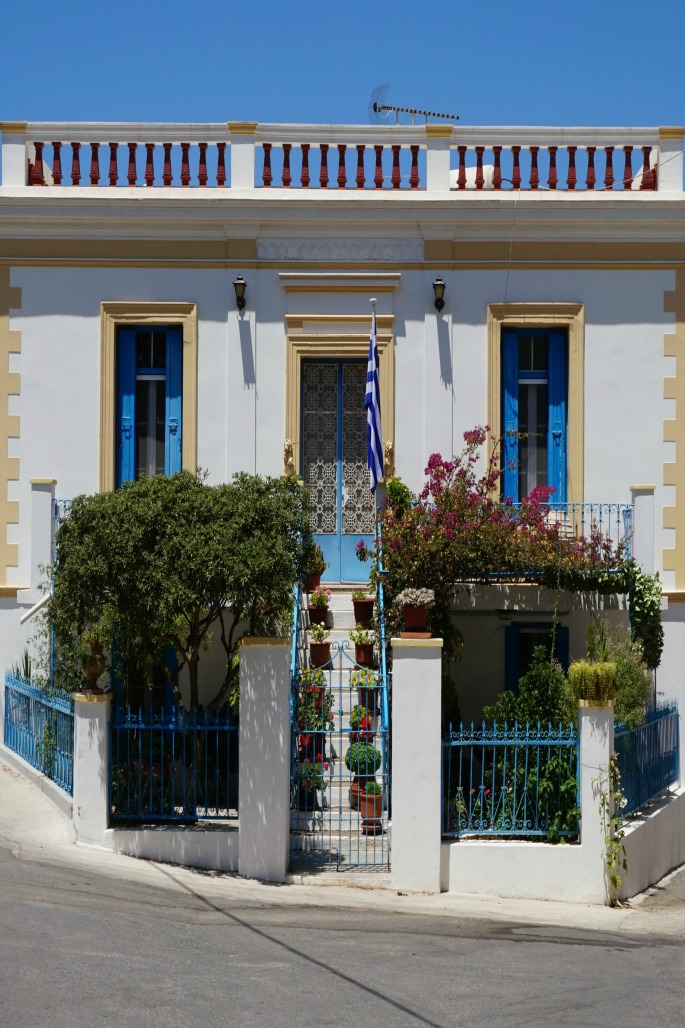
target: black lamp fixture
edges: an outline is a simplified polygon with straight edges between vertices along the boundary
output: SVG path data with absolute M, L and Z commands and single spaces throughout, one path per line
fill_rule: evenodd
M 245 294 L 246 288 L 246 283 L 241 274 L 233 282 L 235 292 L 237 308 L 241 312 L 246 306 Z
M 445 290 L 445 284 L 442 278 L 439 275 L 432 283 L 434 294 L 434 306 L 439 313 L 445 306 L 444 296 Z

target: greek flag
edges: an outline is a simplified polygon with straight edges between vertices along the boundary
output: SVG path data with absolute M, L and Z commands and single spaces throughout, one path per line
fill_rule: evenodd
M 378 483 L 383 477 L 384 472 L 382 442 L 377 336 L 376 329 L 376 315 L 374 310 L 372 317 L 372 323 L 369 347 L 365 404 L 367 411 L 367 460 L 369 471 L 371 492 L 374 494 Z

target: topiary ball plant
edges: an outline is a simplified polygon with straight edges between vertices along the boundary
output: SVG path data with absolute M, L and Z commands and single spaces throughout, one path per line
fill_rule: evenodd
M 366 742 L 360 742 L 351 744 L 345 756 L 345 764 L 349 771 L 355 775 L 360 776 L 374 776 L 380 765 L 382 760 L 380 751 L 370 743 Z

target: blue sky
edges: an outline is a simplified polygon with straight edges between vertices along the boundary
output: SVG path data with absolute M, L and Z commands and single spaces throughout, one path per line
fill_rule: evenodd
M 685 0 L 623 0 L 554 4 L 537 0 L 451 0 L 441 5 L 405 0 L 374 4 L 352 0 L 335 3 L 286 4 L 275 0 L 168 1 L 158 4 L 120 0 L 109 5 L 85 0 L 7 2 L 2 17 L 2 55 L 0 59 L 0 120 L 197 121 L 255 120 L 265 122 L 366 123 L 369 97 L 376 84 L 391 83 L 387 102 L 460 114 L 463 124 L 647 125 L 685 124 Z

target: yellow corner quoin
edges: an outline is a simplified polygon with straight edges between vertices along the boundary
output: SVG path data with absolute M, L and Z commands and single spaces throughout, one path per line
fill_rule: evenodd
M 4 370 L 0 378 L 0 445 L 5 456 L 0 464 L 0 584 L 6 584 L 8 567 L 14 568 L 18 567 L 18 546 L 7 542 L 8 526 L 19 522 L 19 505 L 17 501 L 7 499 L 9 482 L 19 480 L 19 458 L 7 456 L 9 439 L 20 437 L 20 421 L 18 416 L 9 414 L 10 396 L 18 396 L 20 391 L 20 377 L 18 373 L 8 371 L 11 354 L 19 354 L 21 349 L 20 333 L 9 329 L 10 311 L 21 309 L 21 290 L 10 286 L 10 268 L 0 266 L 0 365 Z
M 419 639 L 414 639 L 392 638 L 391 643 L 393 649 L 411 648 L 443 648 L 443 641 L 441 638 Z
M 255 135 L 259 123 L 254 122 L 227 122 L 227 127 L 231 136 L 238 135 Z
M 112 701 L 112 693 L 92 694 L 78 693 L 74 693 L 74 700 L 77 701 L 87 703 L 108 703 Z
M 679 268 L 675 273 L 675 290 L 664 292 L 664 312 L 675 314 L 675 325 L 664 336 L 664 356 L 675 359 L 675 377 L 664 377 L 664 399 L 675 401 L 675 418 L 664 420 L 663 435 L 664 442 L 672 442 L 675 447 L 675 461 L 663 463 L 663 485 L 675 487 L 675 505 L 663 507 L 663 528 L 675 530 L 675 543 L 673 548 L 664 548 L 662 558 L 663 570 L 675 572 L 676 592 L 685 588 L 685 447 L 682 442 L 685 425 L 685 270 Z
M 452 136 L 453 126 L 448 124 L 426 124 L 425 129 L 427 138 L 449 138 Z
M 4 135 L 24 135 L 27 131 L 28 123 L 26 122 L 3 121 L 5 122 L 0 122 L 0 132 Z
M 685 136 L 685 127 L 681 126 L 659 126 L 659 137 L 662 139 L 683 139 Z
M 193 302 L 102 302 L 101 310 L 100 456 L 100 491 L 111 491 L 115 486 L 116 333 L 118 325 L 180 325 L 182 330 L 183 348 L 182 392 L 183 425 L 182 430 L 182 464 L 184 469 L 194 472 L 197 467 L 197 305 Z

